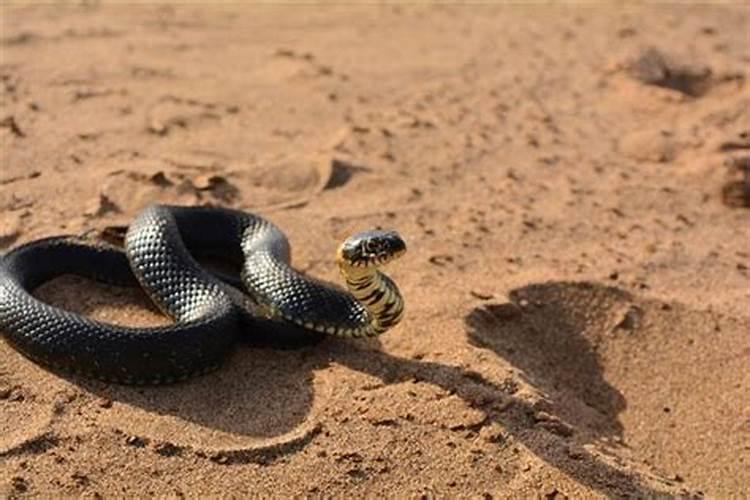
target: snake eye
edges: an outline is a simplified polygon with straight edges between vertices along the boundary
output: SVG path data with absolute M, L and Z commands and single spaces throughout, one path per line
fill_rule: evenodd
M 364 245 L 365 250 L 367 254 L 377 253 L 378 249 L 378 246 L 376 241 L 372 240 L 367 240 Z

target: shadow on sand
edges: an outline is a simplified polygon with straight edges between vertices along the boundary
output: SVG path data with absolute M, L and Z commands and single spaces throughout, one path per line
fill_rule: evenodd
M 99 395 L 163 415 L 172 415 L 199 425 L 235 435 L 271 438 L 290 432 L 307 420 L 314 401 L 313 373 L 330 365 L 332 361 L 392 384 L 411 380 L 432 384 L 458 396 L 485 415 L 485 423 L 497 422 L 507 433 L 552 466 L 604 495 L 646 497 L 665 496 L 665 492 L 654 490 L 626 468 L 614 467 L 582 446 L 603 439 L 614 443 L 620 442 L 623 430 L 617 417 L 627 404 L 621 393 L 604 379 L 596 349 L 616 306 L 620 307 L 631 299 L 626 291 L 593 283 L 552 282 L 532 285 L 511 291 L 509 303 L 495 303 L 476 308 L 465 317 L 468 342 L 496 354 L 517 368 L 535 390 L 544 395 L 539 405 L 514 396 L 514 388 L 492 382 L 478 372 L 438 363 L 396 357 L 379 350 L 379 342 L 364 343 L 311 339 L 309 345 L 285 350 L 256 349 L 243 346 L 219 371 L 181 385 L 147 388 L 115 386 L 75 379 L 76 383 Z M 260 459 L 267 462 L 298 448 L 280 448 L 263 453 Z M 240 456 L 237 461 L 256 461 L 257 455 Z M 665 482 L 666 492 L 675 485 Z
M 436 385 L 464 399 L 469 405 L 485 413 L 486 423 L 497 422 L 512 436 L 544 461 L 585 485 L 605 495 L 644 497 L 666 496 L 666 492 L 655 490 L 638 479 L 639 475 L 611 465 L 582 447 L 601 438 L 618 443 L 621 439 L 623 430 L 617 416 L 627 406 L 624 397 L 604 379 L 593 341 L 602 333 L 596 329 L 611 319 L 609 306 L 629 300 L 629 294 L 618 289 L 591 283 L 568 283 L 556 282 L 528 286 L 512 291 L 509 303 L 491 304 L 474 309 L 465 318 L 468 339 L 471 344 L 487 349 L 510 362 L 528 379 L 530 385 L 546 395 L 542 405 L 532 404 L 513 396 L 514 389 L 488 381 L 481 373 L 438 363 L 403 359 L 378 351 L 363 352 L 352 348 L 336 348 L 333 356 L 336 361 L 356 370 L 379 377 L 385 384 L 414 380 Z M 540 411 L 548 416 L 540 420 Z

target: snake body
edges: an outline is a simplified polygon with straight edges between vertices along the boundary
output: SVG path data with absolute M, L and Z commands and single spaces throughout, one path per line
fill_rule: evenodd
M 248 313 L 316 332 L 345 337 L 377 336 L 400 321 L 404 303 L 394 282 L 377 268 L 405 252 L 405 244 L 395 232 L 373 231 L 351 237 L 338 249 L 337 262 L 350 291 L 348 292 L 303 275 L 290 266 L 290 246 L 283 232 L 271 222 L 257 215 L 228 209 L 155 205 L 147 208 L 129 225 L 123 249 L 105 244 L 93 244 L 74 237 L 55 237 L 35 241 L 16 248 L 0 259 L 0 328 L 8 342 L 26 356 L 50 368 L 123 384 L 154 384 L 175 382 L 216 368 L 235 344 Z M 62 274 L 74 274 L 117 285 L 140 285 L 163 312 L 174 319 L 174 324 L 150 328 L 133 328 L 103 323 L 45 304 L 30 294 L 38 285 Z M 237 288 L 201 266 L 195 256 L 218 254 L 241 263 L 242 294 Z

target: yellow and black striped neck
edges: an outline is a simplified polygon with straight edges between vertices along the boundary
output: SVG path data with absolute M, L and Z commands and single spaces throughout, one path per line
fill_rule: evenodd
M 370 315 L 370 323 L 354 336 L 378 336 L 394 326 L 401 320 L 404 310 L 404 302 L 399 290 L 393 281 L 383 273 L 375 269 L 367 269 L 355 268 L 344 265 L 339 265 L 348 289 L 355 299 L 360 302 Z

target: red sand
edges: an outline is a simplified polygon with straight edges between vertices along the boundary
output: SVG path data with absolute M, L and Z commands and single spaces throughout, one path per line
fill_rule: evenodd
M 5 249 L 39 237 L 124 225 L 149 202 L 220 204 L 264 213 L 288 232 L 299 269 L 335 281 L 334 250 L 345 235 L 378 225 L 396 228 L 407 238 L 411 251 L 391 269 L 408 302 L 405 321 L 378 341 L 328 341 L 291 352 L 242 346 L 220 371 L 182 385 L 139 390 L 53 375 L 0 342 L 0 491 L 2 495 L 167 496 L 223 495 L 549 498 L 703 493 L 711 497 L 742 497 L 750 491 L 747 468 L 750 445 L 750 314 L 750 211 L 742 205 L 739 175 L 724 164 L 750 154 L 749 9 L 737 5 L 717 7 L 463 7 L 2 7 L 1 83 L 0 248 Z M 37 294 L 53 304 L 120 324 L 147 325 L 165 321 L 140 293 L 64 277 L 44 286 Z

